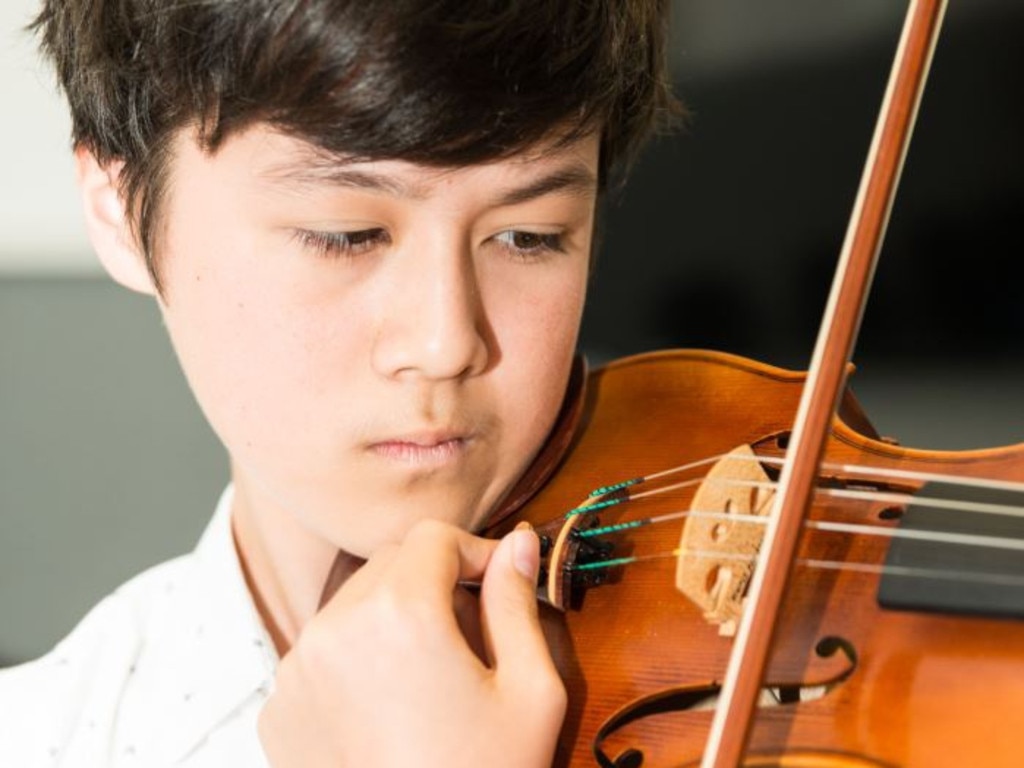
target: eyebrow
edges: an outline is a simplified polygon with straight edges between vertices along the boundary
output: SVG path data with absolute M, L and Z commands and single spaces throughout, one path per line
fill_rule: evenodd
M 261 177 L 274 184 L 295 185 L 299 187 L 314 186 L 334 186 L 368 191 L 408 199 L 425 199 L 428 195 L 427 190 L 417 185 L 411 185 L 386 174 L 348 167 L 343 164 L 300 163 L 276 166 L 261 173 Z M 509 206 L 523 203 L 554 193 L 577 197 L 587 197 L 597 188 L 597 181 L 593 172 L 581 162 L 570 162 L 538 177 L 523 185 L 500 191 L 490 202 L 497 206 Z
M 509 189 L 498 195 L 492 202 L 500 206 L 508 206 L 522 203 L 554 193 L 575 197 L 584 197 L 589 195 L 597 188 L 597 181 L 593 173 L 585 165 L 574 163 L 540 176 L 524 186 Z

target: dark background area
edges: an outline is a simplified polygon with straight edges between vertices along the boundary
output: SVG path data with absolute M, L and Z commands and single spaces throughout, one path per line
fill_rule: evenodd
M 688 73 L 683 55 L 676 68 L 676 90 L 691 112 L 687 128 L 657 142 L 643 158 L 623 195 L 609 204 L 604 252 L 599 262 L 583 336 L 585 346 L 604 357 L 660 347 L 708 347 L 728 350 L 788 367 L 806 367 L 881 102 L 902 21 L 903 3 L 894 2 L 883 23 L 854 41 L 758 61 L 735 70 Z M 1022 358 L 1024 313 L 1017 267 L 1024 200 L 1023 102 L 1020 80 L 1024 70 L 1024 3 L 958 3 L 953 0 L 937 50 L 855 358 L 863 369 L 871 365 L 990 365 Z M 675 5 L 677 22 L 685 28 L 687 1 Z

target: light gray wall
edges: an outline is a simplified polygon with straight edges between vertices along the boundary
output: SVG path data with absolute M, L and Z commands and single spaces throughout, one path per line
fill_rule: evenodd
M 153 303 L 100 278 L 0 278 L 0 663 L 37 656 L 67 632 L 92 604 L 132 574 L 192 547 L 227 478 L 226 459 L 187 391 Z

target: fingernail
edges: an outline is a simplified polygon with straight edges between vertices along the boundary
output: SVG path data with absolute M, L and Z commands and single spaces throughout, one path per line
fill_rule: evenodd
M 525 530 L 534 531 L 533 526 L 527 521 L 523 520 L 516 525 L 514 530 Z
M 521 523 L 510 535 L 512 539 L 512 555 L 514 567 L 526 578 L 532 582 L 536 581 L 539 568 L 539 539 L 530 529 L 521 528 Z

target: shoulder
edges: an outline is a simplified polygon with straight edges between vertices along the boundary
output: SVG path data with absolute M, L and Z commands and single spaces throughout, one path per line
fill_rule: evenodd
M 6 713 L 0 721 L 0 764 L 42 765 L 54 762 L 73 740 L 106 739 L 114 728 L 119 701 L 149 643 L 177 614 L 178 590 L 189 587 L 194 578 L 194 555 L 186 555 L 150 568 L 119 587 L 90 610 L 77 626 L 45 656 L 20 666 L 0 670 L 0 712 Z M 17 756 L 19 761 L 7 762 Z
M 58 666 L 66 666 L 76 661 L 119 661 L 131 658 L 138 654 L 156 629 L 172 618 L 168 614 L 180 610 L 180 591 L 194 588 L 196 564 L 194 553 L 172 559 L 148 569 L 123 584 L 98 603 L 79 623 L 43 660 L 55 660 Z

